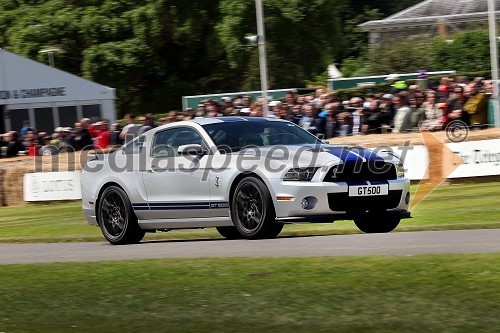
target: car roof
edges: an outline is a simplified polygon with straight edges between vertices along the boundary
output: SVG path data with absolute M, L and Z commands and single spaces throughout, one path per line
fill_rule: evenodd
M 196 123 L 200 125 L 204 125 L 221 123 L 240 122 L 251 122 L 255 123 L 259 122 L 259 123 L 272 121 L 287 122 L 284 120 L 274 118 L 252 117 L 245 117 L 229 116 L 227 117 L 216 117 L 208 118 L 198 117 L 191 120 L 191 121 Z
M 148 131 L 140 136 L 145 136 L 152 137 L 158 132 L 165 129 L 171 129 L 180 127 L 188 125 L 189 126 L 194 126 L 198 125 L 200 126 L 212 124 L 233 123 L 243 123 L 248 122 L 252 123 L 275 122 L 289 122 L 281 119 L 274 118 L 252 117 L 240 117 L 228 116 L 226 117 L 216 117 L 208 118 L 198 117 L 191 120 L 171 123 L 161 125 L 157 127 L 150 131 Z

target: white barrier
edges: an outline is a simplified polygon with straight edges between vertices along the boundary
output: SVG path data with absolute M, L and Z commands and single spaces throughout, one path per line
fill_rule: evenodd
M 428 178 L 428 174 L 426 173 L 429 159 L 427 150 L 425 146 L 410 146 L 408 147 L 391 147 L 394 153 L 403 158 L 404 162 L 405 174 L 408 179 L 413 180 L 419 180 Z
M 447 143 L 446 146 L 464 161 L 448 178 L 463 178 L 470 177 L 493 176 L 500 175 L 500 139 L 474 141 L 458 143 Z M 406 155 L 404 161 L 404 165 L 407 177 L 411 180 L 421 180 L 429 177 L 425 174 L 429 161 L 429 157 L 425 146 L 415 146 L 411 147 L 391 147 L 396 154 L 401 155 L 406 150 Z
M 70 200 L 77 200 L 82 198 L 80 182 L 80 171 L 75 171 L 73 172 L 56 172 L 38 173 L 24 174 L 24 200 L 28 202 L 33 201 L 47 201 Z
M 448 148 L 460 157 L 462 158 L 463 162 L 450 176 L 449 178 L 457 178 L 470 177 L 485 176 L 500 175 L 500 139 L 491 140 L 477 141 L 458 143 L 451 143 L 447 144 Z

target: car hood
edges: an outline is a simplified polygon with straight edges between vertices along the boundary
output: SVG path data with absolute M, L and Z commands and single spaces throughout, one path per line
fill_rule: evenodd
M 272 146 L 248 148 L 238 153 L 247 156 L 260 156 L 264 158 L 280 161 L 287 164 L 292 164 L 299 167 L 334 165 L 345 163 L 358 163 L 372 161 L 398 162 L 399 160 L 396 156 L 388 152 L 381 151 L 376 153 L 372 150 L 357 146 L 335 145 L 323 144 L 325 145 L 303 145 L 297 146 L 293 145 L 283 146 Z

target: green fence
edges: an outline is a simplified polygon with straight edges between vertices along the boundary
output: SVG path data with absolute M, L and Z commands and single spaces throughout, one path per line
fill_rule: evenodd
M 494 99 L 489 100 L 488 117 L 488 124 L 493 125 L 496 127 L 500 127 L 500 113 L 499 115 L 498 109 L 500 109 L 499 101 Z
M 207 95 L 185 96 L 182 97 L 182 106 L 184 111 L 187 108 L 191 108 L 196 109 L 197 105 L 202 101 L 208 99 L 212 99 L 220 103 L 222 97 L 226 97 L 235 98 L 239 96 L 252 96 L 252 100 L 255 101 L 262 95 L 262 91 L 248 91 L 246 92 L 237 92 L 214 94 Z M 314 89 L 300 88 L 287 88 L 289 89 L 268 90 L 268 98 L 271 100 L 276 100 L 283 99 L 288 91 L 293 91 L 299 94 L 314 91 Z
M 375 85 L 386 82 L 385 80 L 389 75 L 381 75 L 379 76 L 355 77 L 349 78 L 333 79 L 329 79 L 327 85 L 330 90 L 334 90 L 354 88 L 364 86 L 370 86 Z M 409 73 L 407 74 L 399 74 L 399 80 L 417 79 L 420 73 Z M 427 72 L 427 76 L 452 75 L 457 71 L 441 71 L 437 72 Z

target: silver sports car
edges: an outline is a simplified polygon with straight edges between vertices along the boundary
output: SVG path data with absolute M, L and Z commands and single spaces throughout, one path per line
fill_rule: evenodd
M 284 224 L 303 222 L 332 222 L 336 220 L 353 220 L 360 230 L 367 233 L 388 233 L 397 227 L 401 219 L 409 217 L 410 186 L 399 157 L 386 150 L 377 152 L 359 147 L 332 145 L 325 143 L 293 123 L 276 119 L 232 117 L 218 118 L 202 118 L 170 124 L 154 128 L 110 154 L 99 154 L 89 159 L 82 173 L 83 210 L 89 224 L 100 227 L 105 238 L 112 244 L 140 243 L 146 232 L 167 231 L 172 229 L 216 227 L 220 234 L 227 238 L 275 238 L 281 231 Z

